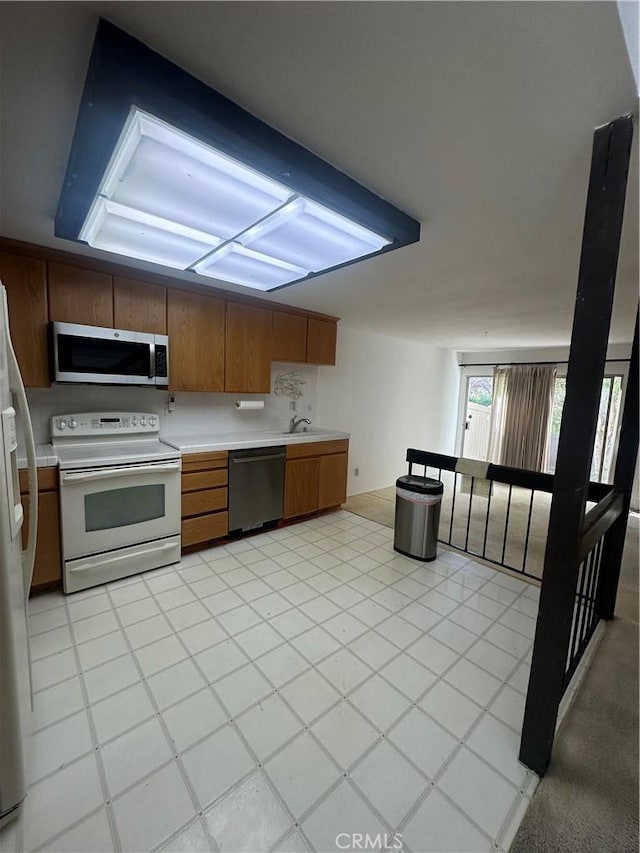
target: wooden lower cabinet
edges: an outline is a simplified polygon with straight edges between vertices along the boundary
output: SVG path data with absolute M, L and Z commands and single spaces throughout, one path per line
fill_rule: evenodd
M 183 493 L 182 500 L 182 518 L 189 517 L 227 509 L 227 488 L 214 488 L 191 492 Z
M 224 536 L 228 533 L 228 513 L 224 511 L 191 518 L 183 519 L 182 524 L 182 548 L 188 548 L 195 545 L 207 543 Z
M 38 517 L 37 538 L 34 569 L 31 588 L 32 592 L 62 583 L 62 564 L 59 510 L 59 500 L 57 488 L 57 468 L 45 468 L 38 471 L 39 490 L 38 499 Z M 29 499 L 26 493 L 26 471 L 21 473 L 20 482 L 22 494 L 22 501 L 25 515 L 22 533 L 22 545 L 26 548 L 29 518 Z
M 339 453 L 319 457 L 318 510 L 342 504 L 346 499 L 347 489 L 348 453 Z
M 182 461 L 182 484 L 181 533 L 183 549 L 207 544 L 228 534 L 228 493 L 227 489 L 228 469 L 228 454 L 227 451 L 184 455 Z
M 307 514 L 316 511 L 318 506 L 319 458 L 310 458 L 308 459 L 295 459 L 286 462 L 285 471 L 284 514 L 285 519 Z
M 228 475 L 226 467 L 224 469 L 214 470 L 195 471 L 182 474 L 182 493 L 225 486 L 227 485 Z
M 287 446 L 285 474 L 284 517 L 287 519 L 309 514 L 329 507 L 338 506 L 346 500 L 348 464 L 348 440 L 339 440 Z

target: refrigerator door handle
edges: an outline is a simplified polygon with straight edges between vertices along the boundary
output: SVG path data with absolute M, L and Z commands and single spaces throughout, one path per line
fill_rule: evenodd
M 12 344 L 7 321 L 6 331 L 9 381 L 10 389 L 14 396 L 16 408 L 23 428 L 28 471 L 29 518 L 28 527 L 27 544 L 22 554 L 25 591 L 25 600 L 28 600 L 33 575 L 38 519 L 38 499 L 37 468 L 34 435 L 24 386 L 15 354 Z

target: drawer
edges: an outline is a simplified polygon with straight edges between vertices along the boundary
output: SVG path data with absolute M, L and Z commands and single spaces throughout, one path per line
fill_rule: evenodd
M 214 451 L 203 453 L 187 454 L 182 456 L 182 469 L 183 473 L 216 469 L 221 468 L 226 468 L 228 464 L 228 451 Z
M 58 471 L 57 467 L 44 467 L 38 469 L 38 485 L 39 491 L 58 491 Z M 28 492 L 28 471 L 25 469 L 19 469 L 19 482 L 21 494 Z
M 182 525 L 182 549 L 198 544 L 206 542 L 225 536 L 228 532 L 228 513 L 225 511 L 216 513 L 199 516 L 183 520 Z
M 289 459 L 301 458 L 348 452 L 349 440 L 347 439 L 305 443 L 301 444 L 291 444 L 286 446 L 286 458 Z
M 226 467 L 209 471 L 182 474 L 182 492 L 189 492 L 226 486 L 228 479 L 228 472 Z
M 218 488 L 200 491 L 188 492 L 184 493 L 182 497 L 182 518 L 186 517 L 219 511 L 227 508 L 227 488 Z

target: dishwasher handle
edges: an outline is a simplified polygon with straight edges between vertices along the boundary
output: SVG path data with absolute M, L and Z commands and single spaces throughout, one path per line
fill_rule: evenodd
M 267 461 L 272 460 L 281 459 L 285 457 L 285 452 L 281 452 L 276 454 L 270 455 L 253 456 L 239 457 L 234 457 L 230 460 L 235 464 L 254 462 Z

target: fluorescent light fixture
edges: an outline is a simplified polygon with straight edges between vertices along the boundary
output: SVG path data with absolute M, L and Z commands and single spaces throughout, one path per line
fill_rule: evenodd
M 304 198 L 300 198 L 268 218 L 240 238 L 242 243 L 264 253 L 315 272 L 347 262 L 376 252 L 388 245 L 390 241 L 317 203 Z
M 265 291 L 275 288 L 306 277 L 309 271 L 299 267 L 248 249 L 235 242 L 225 244 L 206 258 L 195 267 L 195 271 L 207 276 Z
M 94 202 L 87 217 L 80 236 L 94 247 L 126 256 L 154 262 L 177 269 L 184 269 L 221 243 L 220 239 L 188 227 L 130 207 L 98 197 Z
M 318 156 L 106 20 L 99 19 L 55 219 L 55 237 L 75 241 L 82 240 L 99 249 L 183 270 L 207 283 L 213 278 L 263 290 L 283 287 L 419 241 L 421 223 Z
M 298 194 L 293 190 L 133 106 L 126 121 L 79 236 L 94 247 L 180 269 L 191 269 L 205 276 L 262 290 L 273 289 L 327 269 L 379 251 L 391 241 Z

